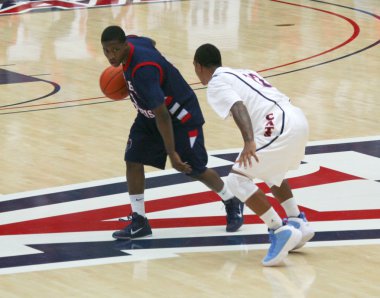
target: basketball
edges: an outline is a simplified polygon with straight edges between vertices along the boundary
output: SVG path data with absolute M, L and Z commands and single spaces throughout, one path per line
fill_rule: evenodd
M 113 100 L 121 100 L 125 98 L 129 95 L 127 84 L 124 78 L 122 66 L 117 67 L 109 66 L 104 70 L 100 76 L 99 81 L 100 88 L 103 94 L 107 97 Z

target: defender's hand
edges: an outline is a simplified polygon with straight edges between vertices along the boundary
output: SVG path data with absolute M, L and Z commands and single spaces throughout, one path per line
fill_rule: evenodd
M 239 167 L 244 166 L 244 168 L 247 168 L 247 166 L 252 167 L 252 162 L 251 158 L 253 157 L 256 161 L 257 162 L 259 162 L 259 160 L 256 154 L 256 145 L 254 141 L 249 141 L 251 142 L 246 142 L 238 160 L 235 161 L 239 163 Z

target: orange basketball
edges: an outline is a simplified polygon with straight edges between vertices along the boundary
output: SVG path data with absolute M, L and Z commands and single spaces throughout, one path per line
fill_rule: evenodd
M 125 98 L 129 95 L 127 84 L 124 78 L 122 66 L 117 67 L 109 66 L 101 74 L 99 79 L 99 83 L 101 90 L 105 96 L 113 100 L 121 100 Z

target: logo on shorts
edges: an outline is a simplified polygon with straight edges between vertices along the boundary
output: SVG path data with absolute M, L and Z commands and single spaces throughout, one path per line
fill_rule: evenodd
M 264 136 L 267 137 L 271 137 L 272 133 L 274 129 L 274 121 L 273 123 L 274 118 L 273 113 L 269 113 L 271 114 L 266 115 L 266 119 L 267 121 L 265 127 Z
M 127 143 L 126 150 L 124 151 L 128 151 L 132 146 L 132 139 L 129 139 Z

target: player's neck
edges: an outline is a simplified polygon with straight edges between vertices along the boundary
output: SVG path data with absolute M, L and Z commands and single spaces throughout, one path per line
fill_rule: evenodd
M 127 48 L 123 59 L 122 60 L 122 65 L 125 65 L 127 62 L 129 55 L 129 51 L 130 53 L 129 47 L 128 50 Z

